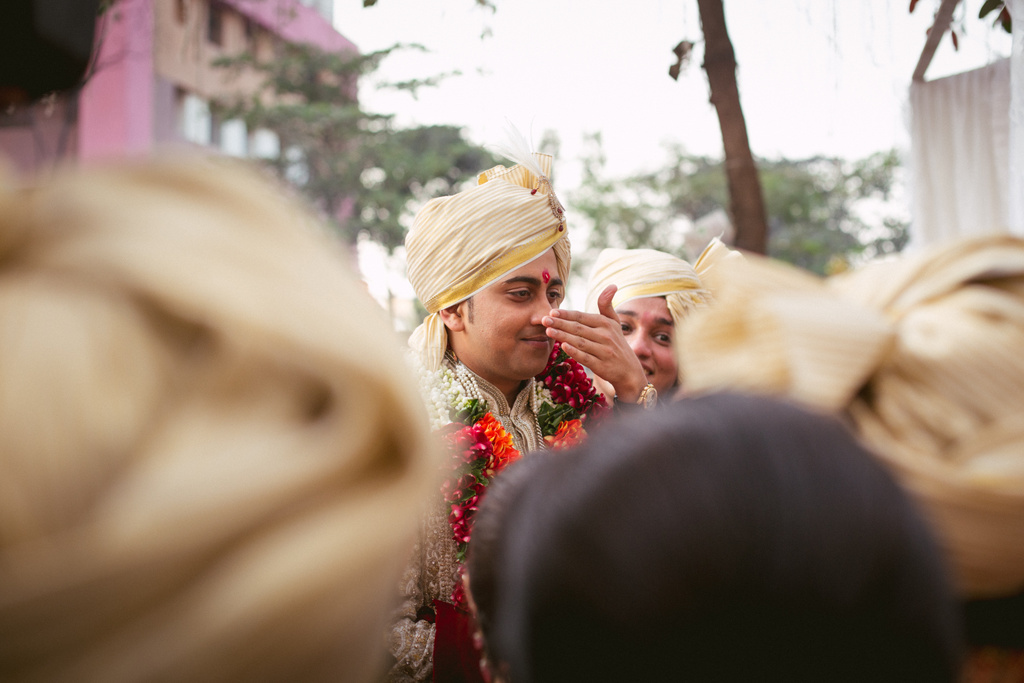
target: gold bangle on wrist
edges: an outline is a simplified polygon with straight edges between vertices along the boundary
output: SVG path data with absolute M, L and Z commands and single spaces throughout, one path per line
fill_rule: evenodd
M 641 406 L 645 411 L 653 408 L 657 405 L 658 398 L 658 394 L 653 384 L 648 383 L 642 390 L 636 404 Z

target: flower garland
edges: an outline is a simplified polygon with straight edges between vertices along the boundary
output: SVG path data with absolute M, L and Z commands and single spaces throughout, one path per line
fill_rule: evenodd
M 446 445 L 453 456 L 450 462 L 451 470 L 442 485 L 441 492 L 450 510 L 448 519 L 456 545 L 459 574 L 451 597 L 456 607 L 465 603 L 461 578 L 474 517 L 486 488 L 497 473 L 521 456 L 504 427 L 488 410 L 485 402 L 479 398 L 468 396 L 458 377 L 450 369 L 445 368 L 428 380 L 427 396 L 434 430 L 439 428 Z M 579 445 L 587 438 L 584 426 L 608 413 L 608 405 L 603 395 L 598 394 L 582 366 L 566 354 L 556 342 L 545 368 L 535 379 L 532 400 L 544 440 L 550 449 L 559 450 Z

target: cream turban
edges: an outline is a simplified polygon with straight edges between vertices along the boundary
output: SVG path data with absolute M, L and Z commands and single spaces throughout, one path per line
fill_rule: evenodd
M 408 278 L 429 315 L 410 337 L 410 343 L 427 369 L 436 370 L 440 365 L 447 347 L 447 333 L 438 311 L 466 300 L 505 274 L 535 259 L 553 247 L 560 277 L 567 282 L 570 264 L 570 250 L 563 208 L 554 194 L 549 181 L 552 160 L 549 155 L 535 154 L 532 159 L 509 168 L 498 166 L 480 174 L 476 187 L 454 195 L 432 199 L 420 210 L 406 239 Z
M 18 191 L 0 187 L 0 554 L 0 680 L 128 681 L 379 680 L 386 625 L 423 501 L 436 491 L 434 474 L 439 461 L 421 402 L 406 375 L 402 348 L 381 308 L 363 292 L 339 243 L 261 175 L 228 163 L 193 160 L 66 171 L 40 187 Z
M 600 252 L 588 283 L 586 310 L 592 313 L 598 313 L 598 297 L 609 285 L 616 284 L 617 290 L 612 301 L 613 309 L 633 299 L 664 296 L 675 327 L 679 330 L 681 322 L 690 311 L 708 304 L 712 299 L 711 293 L 702 281 L 703 273 L 707 273 L 724 258 L 739 257 L 739 253 L 731 251 L 716 237 L 702 254 L 695 267 L 672 255 L 652 249 L 625 249 L 607 248 Z M 682 383 L 683 375 L 680 367 L 678 378 Z
M 1024 588 L 1024 240 L 1001 236 L 964 241 L 912 259 L 883 263 L 823 280 L 776 262 L 754 258 L 726 266 L 715 307 L 690 318 L 680 349 L 689 391 L 735 389 L 781 394 L 829 411 L 841 411 L 849 417 L 867 443 L 881 456 L 923 504 L 948 552 L 964 597 L 991 597 L 1012 594 Z

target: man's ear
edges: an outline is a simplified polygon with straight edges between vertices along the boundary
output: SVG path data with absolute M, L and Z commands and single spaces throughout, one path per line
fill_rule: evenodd
M 438 313 L 446 327 L 451 331 L 460 332 L 465 330 L 465 325 L 464 308 L 466 301 L 440 310 L 439 309 Z

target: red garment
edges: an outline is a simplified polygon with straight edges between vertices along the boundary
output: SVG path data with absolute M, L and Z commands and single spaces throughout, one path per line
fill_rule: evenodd
M 476 646 L 473 637 L 475 626 L 471 615 L 467 612 L 441 600 L 435 600 L 435 634 L 433 656 L 433 683 L 486 683 L 480 668 L 481 653 Z

